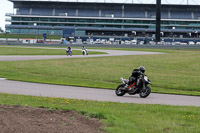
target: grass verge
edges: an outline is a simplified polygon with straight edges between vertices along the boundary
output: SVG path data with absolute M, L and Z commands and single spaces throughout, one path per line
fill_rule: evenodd
M 200 132 L 200 107 L 184 106 L 177 106 L 157 105 L 135 104 L 125 103 L 101 102 L 93 101 L 79 100 L 59 98 L 37 97 L 20 95 L 4 94 L 0 93 L 0 104 L 7 105 L 16 105 L 36 107 L 47 108 L 51 110 L 59 109 L 60 110 L 74 110 L 80 113 L 88 116 L 93 117 L 99 118 L 102 122 L 106 124 L 105 131 L 108 133 L 148 133 L 173 132 L 180 133 L 187 132 L 191 133 L 195 133 Z
M 110 57 L 88 58 L 65 59 L 53 60 L 31 61 L 4 62 L 0 62 L 0 77 L 8 78 L 8 79 L 24 81 L 45 83 L 66 85 L 83 86 L 101 88 L 115 89 L 120 83 L 119 78 L 122 77 L 127 78 L 130 76 L 132 69 L 142 65 L 146 67 L 146 73 L 152 81 L 153 84 L 152 89 L 153 92 L 164 93 L 182 94 L 191 95 L 200 95 L 200 55 L 199 51 L 195 50 L 163 50 L 163 49 L 159 51 L 167 53 L 162 55 L 142 55 L 126 56 Z M 11 54 L 20 55 L 28 55 L 26 54 L 35 55 L 54 55 L 65 54 L 65 49 L 37 49 L 33 48 L 13 47 L 0 47 L 0 55 L 13 55 Z M 73 54 L 81 54 L 81 51 L 75 51 L 74 49 Z M 100 52 L 92 52 L 89 54 L 100 54 Z M 150 51 L 154 51 L 158 52 L 159 49 L 149 50 Z M 125 49 L 119 50 L 133 50 L 135 49 Z M 144 51 L 148 51 L 145 48 Z
M 87 58 L 81 58 L 49 60 L 36 61 L 32 61 L 0 62 L 0 77 L 9 78 L 7 79 L 16 80 L 34 82 L 66 85 L 83 86 L 89 87 L 102 88 L 115 89 L 120 83 L 119 77 L 128 78 L 132 72 L 133 68 L 137 68 L 141 65 L 146 66 L 146 73 L 149 77 L 153 84 L 152 88 L 152 92 L 165 93 L 181 94 L 192 95 L 200 95 L 200 51 L 173 50 L 164 50 L 169 54 L 155 55 L 139 55 L 125 56 L 109 57 Z

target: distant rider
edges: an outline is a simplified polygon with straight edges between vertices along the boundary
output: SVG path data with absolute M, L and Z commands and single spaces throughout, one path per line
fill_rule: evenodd
M 132 90 L 134 86 L 138 86 L 139 82 L 138 79 L 141 74 L 141 73 L 145 73 L 145 67 L 144 66 L 140 66 L 138 69 L 134 69 L 130 77 L 129 78 L 128 86 L 126 86 L 126 89 L 131 90 Z
M 86 50 L 85 46 L 82 46 L 82 51 L 85 51 L 85 54 L 88 55 L 87 48 Z
M 71 52 L 69 51 L 73 52 L 72 51 L 70 46 L 66 49 L 66 53 L 68 56 L 68 52 Z
M 86 50 L 85 46 L 82 46 L 82 50 Z

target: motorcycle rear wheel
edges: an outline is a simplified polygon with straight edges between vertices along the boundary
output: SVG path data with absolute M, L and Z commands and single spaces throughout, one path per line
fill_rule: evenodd
M 123 89 L 125 85 L 123 84 L 119 85 L 116 89 L 115 92 L 117 96 L 122 96 L 127 92 L 125 90 L 121 90 Z
M 147 86 L 145 90 L 141 90 L 139 94 L 141 98 L 146 98 L 148 95 L 149 97 L 149 95 L 151 92 L 151 88 Z

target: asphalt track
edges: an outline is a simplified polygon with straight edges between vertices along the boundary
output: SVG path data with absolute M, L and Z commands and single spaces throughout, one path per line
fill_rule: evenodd
M 151 104 L 175 105 L 196 106 L 200 106 L 200 97 L 198 96 L 191 96 L 177 95 L 163 94 L 151 93 L 149 97 L 145 98 L 140 98 L 139 95 L 135 95 L 131 96 L 127 94 L 125 96 L 121 97 L 116 96 L 114 90 L 101 89 L 93 88 L 80 87 L 70 86 L 55 85 L 24 82 L 7 80 L 2 78 L 0 78 L 0 93 L 19 94 L 36 96 L 55 97 L 69 98 L 76 99 L 94 100 L 97 101 L 108 101 L 115 102 L 128 103 Z M 164 53 L 150 52 L 127 51 L 111 50 L 93 50 L 95 51 L 99 51 L 108 53 L 109 54 L 95 55 L 90 55 L 86 56 L 80 55 L 66 56 L 50 56 L 0 56 L 0 61 L 8 61 L 29 60 L 38 60 L 49 59 L 70 58 L 74 58 L 93 57 L 112 56 L 135 55 L 161 54 L 163 54 Z

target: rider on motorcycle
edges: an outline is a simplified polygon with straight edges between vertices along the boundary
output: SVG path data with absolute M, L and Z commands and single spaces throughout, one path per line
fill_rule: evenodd
M 132 90 L 134 86 L 138 86 L 139 82 L 138 79 L 140 75 L 140 74 L 145 72 L 145 70 L 144 66 L 140 66 L 138 69 L 134 69 L 131 76 L 129 78 L 128 86 L 124 87 L 130 91 Z
M 88 55 L 87 48 L 86 50 L 85 46 L 82 46 L 82 52 L 86 53 L 85 54 L 86 55 Z M 84 54 L 83 54 L 83 55 L 84 55 Z
M 71 51 L 72 51 L 70 45 L 66 50 L 66 54 Z
M 82 50 L 86 50 L 85 46 L 82 46 Z

